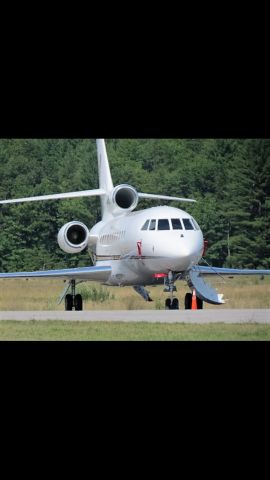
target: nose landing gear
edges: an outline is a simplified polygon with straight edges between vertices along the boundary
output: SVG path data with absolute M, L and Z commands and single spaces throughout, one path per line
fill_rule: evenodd
M 177 291 L 175 284 L 174 286 L 174 281 L 175 281 L 173 273 L 170 271 L 164 282 L 164 292 L 166 292 L 170 293 L 170 297 L 166 299 L 165 305 L 165 309 L 168 310 L 179 310 L 179 300 L 173 296 L 173 292 Z
M 169 293 L 170 297 L 166 299 L 165 304 L 165 310 L 179 310 L 179 300 L 173 294 L 177 291 L 176 287 L 173 283 L 179 278 L 179 274 L 174 274 L 170 271 L 167 276 L 164 280 L 164 290 L 162 291 Z M 194 309 L 194 306 L 192 300 L 192 293 L 187 293 L 185 297 L 185 309 L 188 310 Z M 196 293 L 194 289 L 195 294 L 196 304 L 195 309 L 200 310 L 203 309 L 203 302 L 200 297 L 196 296 Z
M 171 301 L 171 298 L 167 298 L 165 304 L 165 309 L 168 310 L 179 310 L 179 302 L 177 298 L 173 298 Z

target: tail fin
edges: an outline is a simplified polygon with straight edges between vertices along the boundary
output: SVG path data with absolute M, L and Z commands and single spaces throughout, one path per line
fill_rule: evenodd
M 100 190 L 104 191 L 105 195 L 101 196 L 101 202 L 102 218 L 104 218 L 107 212 L 107 201 L 109 193 L 113 190 L 113 185 L 107 154 L 106 147 L 104 139 L 97 139 L 96 142 L 97 148 L 98 164 L 99 186 Z
M 99 188 L 103 190 L 108 194 L 113 189 L 113 185 L 107 154 L 105 143 L 104 139 L 97 139 L 96 142 L 97 146 L 98 162 L 99 184 Z

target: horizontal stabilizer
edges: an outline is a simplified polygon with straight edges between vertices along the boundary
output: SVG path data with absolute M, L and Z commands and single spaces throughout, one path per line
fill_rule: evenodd
M 59 278 L 71 280 L 75 280 L 104 282 L 108 279 L 110 275 L 112 270 L 110 266 L 95 266 L 91 267 L 84 267 L 67 269 L 53 270 L 44 271 L 28 272 L 20 272 L 4 273 L 0 273 L 0 278 L 4 279 L 17 278 Z
M 85 197 L 100 196 L 105 195 L 106 192 L 102 189 L 97 189 L 95 190 L 89 190 L 77 192 L 72 192 L 56 194 L 39 196 L 30 197 L 15 199 L 6 200 L 2 200 L 1 199 L 0 204 L 10 204 L 28 202 L 33 202 L 47 200 L 55 200 L 59 199 L 76 198 Z
M 142 193 L 138 193 L 139 198 L 152 199 L 156 199 L 172 201 L 188 202 L 192 202 L 193 203 L 197 201 L 193 199 L 174 197 L 161 195 Z

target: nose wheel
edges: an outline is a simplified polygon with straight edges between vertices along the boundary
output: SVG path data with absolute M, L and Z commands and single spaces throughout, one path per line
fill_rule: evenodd
M 173 293 L 177 290 L 174 284 L 174 277 L 172 272 L 169 272 L 168 276 L 165 281 L 164 293 L 165 292 L 166 292 L 170 293 L 170 297 L 166 299 L 165 304 L 165 309 L 168 310 L 178 310 L 179 308 L 179 300 L 173 296 Z
M 165 309 L 168 310 L 179 310 L 179 302 L 177 298 L 173 298 L 171 301 L 171 298 L 167 298 L 165 304 Z

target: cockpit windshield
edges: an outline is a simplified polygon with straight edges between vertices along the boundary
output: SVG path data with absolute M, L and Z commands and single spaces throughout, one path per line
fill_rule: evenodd
M 172 218 L 171 221 L 173 230 L 182 230 L 183 228 L 181 222 L 179 218 Z
M 150 230 L 151 231 L 155 230 L 156 226 L 156 220 L 154 220 L 152 219 L 150 223 L 149 231 Z
M 148 219 L 144 224 L 142 228 L 140 229 L 143 230 L 147 230 L 149 225 L 150 220 Z
M 167 219 L 159 219 L 158 222 L 158 230 L 170 230 L 169 220 Z
M 183 222 L 184 224 L 185 230 L 194 230 L 194 226 L 192 224 L 191 220 L 189 218 L 185 218 L 184 220 L 183 218 Z
M 200 228 L 196 221 L 192 218 L 185 218 L 179 219 L 181 218 L 161 219 L 147 219 L 141 228 L 141 230 L 146 231 L 155 231 L 157 227 L 157 231 L 172 230 L 183 230 L 183 225 L 185 230 L 200 230 Z

